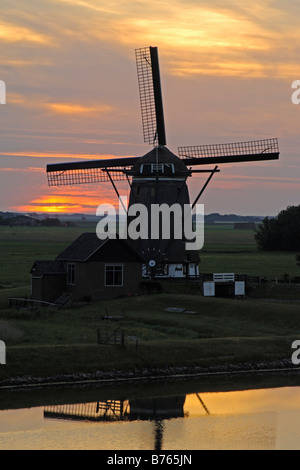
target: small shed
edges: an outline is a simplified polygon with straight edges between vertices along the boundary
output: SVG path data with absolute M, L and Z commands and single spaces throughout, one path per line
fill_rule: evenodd
M 36 261 L 35 262 L 30 272 L 31 274 L 32 296 L 32 300 L 40 300 L 46 302 L 55 302 L 64 290 L 66 285 L 67 276 L 67 272 L 62 261 L 49 261 Z

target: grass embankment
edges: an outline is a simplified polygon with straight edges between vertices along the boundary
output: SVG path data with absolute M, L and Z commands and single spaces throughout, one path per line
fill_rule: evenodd
M 35 259 L 52 259 L 83 231 L 92 231 L 95 227 L 42 228 L 0 227 L 0 254 L 1 258 L 0 279 L 0 338 L 7 343 L 7 364 L 0 367 L 0 381 L 17 376 L 45 377 L 86 372 L 140 369 L 144 367 L 197 366 L 211 366 L 230 363 L 265 361 L 282 358 L 291 359 L 291 342 L 300 337 L 299 303 L 270 302 L 246 299 L 241 300 L 229 299 L 203 298 L 195 288 L 195 295 L 180 294 L 176 284 L 165 286 L 169 294 L 119 299 L 108 302 L 99 302 L 76 309 L 27 311 L 7 309 L 8 297 L 30 296 L 30 269 Z M 201 253 L 201 272 L 230 272 L 264 276 L 274 279 L 281 279 L 286 274 L 291 278 L 300 274 L 293 253 L 262 253 L 257 250 L 252 231 L 234 230 L 232 226 L 206 226 L 205 246 Z M 261 286 L 249 293 L 254 297 L 300 300 L 299 286 L 271 284 Z M 128 341 L 126 347 L 97 345 L 96 332 L 99 327 L 113 330 L 118 327 L 122 328 L 127 336 L 139 337 L 138 349 L 133 341 Z M 197 312 L 193 315 L 166 312 L 166 307 L 180 307 Z M 124 320 L 116 322 L 94 318 L 106 315 L 124 315 Z
M 291 343 L 300 336 L 299 308 L 295 305 L 272 304 L 256 301 L 221 299 L 207 299 L 193 295 L 174 295 L 163 294 L 155 296 L 120 299 L 109 302 L 99 302 L 76 309 L 57 311 L 42 310 L 34 312 L 10 310 L 2 311 L 2 334 L 7 345 L 7 365 L 1 368 L 1 380 L 14 376 L 27 375 L 38 377 L 44 377 L 62 374 L 91 373 L 99 371 L 140 369 L 146 367 L 159 368 L 180 366 L 193 367 L 273 360 L 292 357 Z M 133 340 L 128 340 L 126 347 L 98 345 L 96 338 L 97 327 L 112 331 L 118 327 L 122 328 L 126 336 L 139 338 L 138 348 Z M 166 307 L 179 307 L 194 311 L 194 314 L 166 312 Z M 101 320 L 100 315 L 123 315 L 124 319 L 119 321 Z

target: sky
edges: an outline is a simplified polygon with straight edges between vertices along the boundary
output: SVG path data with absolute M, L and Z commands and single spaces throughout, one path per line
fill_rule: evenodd
M 0 105 L 0 211 L 44 212 L 52 214 L 61 212 L 96 214 L 97 207 L 104 202 L 116 202 L 115 192 L 109 183 L 56 188 L 48 186 L 45 169 L 48 163 L 143 155 L 152 149 L 143 139 L 135 56 L 136 47 L 158 46 L 166 129 L 167 147 L 176 154 L 178 146 L 236 142 L 277 137 L 279 141 L 280 159 L 275 161 L 219 165 L 221 172 L 215 175 L 201 198 L 207 213 L 273 216 L 290 205 L 299 205 L 300 171 L 300 105 L 292 103 L 292 83 L 300 78 L 300 0 L 228 0 L 109 0 L 1 0 L 0 29 L 0 78 L 6 85 L 6 103 Z M 189 187 L 192 203 L 208 177 L 199 174 L 190 178 Z M 128 184 L 118 183 L 119 192 L 128 196 Z

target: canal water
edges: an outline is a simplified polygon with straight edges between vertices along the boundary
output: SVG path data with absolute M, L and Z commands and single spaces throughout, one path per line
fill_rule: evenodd
M 300 386 L 299 379 L 294 382 L 281 379 L 272 386 L 261 379 L 257 384 L 249 379 L 240 381 L 216 380 L 212 383 L 194 382 L 189 383 L 122 385 L 106 387 L 92 387 L 29 391 L 0 391 L 1 404 L 0 417 L 0 450 L 153 450 L 300 450 Z

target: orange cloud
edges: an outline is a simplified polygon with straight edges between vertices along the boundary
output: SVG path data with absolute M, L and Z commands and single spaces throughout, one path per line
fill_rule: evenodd
M 60 0 L 70 5 L 76 5 L 83 17 L 89 18 L 89 30 L 85 32 L 87 38 L 116 44 L 129 50 L 140 45 L 158 44 L 166 67 L 171 74 L 184 76 L 204 75 L 262 77 L 287 77 L 297 73 L 299 69 L 295 45 L 300 37 L 298 25 L 295 24 L 293 9 L 286 4 L 270 5 L 263 5 L 257 0 L 252 1 L 250 6 L 231 0 L 222 5 L 218 1 L 216 5 L 207 2 L 189 1 L 187 6 L 183 1 L 170 2 L 162 0 L 141 5 L 141 2 L 118 1 L 112 0 L 108 6 L 104 6 L 102 1 L 88 0 Z M 104 17 L 103 27 L 99 28 L 97 18 Z M 82 36 L 84 27 L 82 23 L 78 29 Z
M 13 105 L 22 107 L 28 109 L 46 109 L 53 113 L 61 115 L 67 115 L 72 117 L 81 116 L 92 116 L 109 114 L 117 111 L 116 108 L 108 104 L 103 103 L 89 104 L 82 104 L 78 102 L 49 102 L 49 97 L 41 96 L 33 98 L 32 96 L 26 96 L 16 93 L 11 93 L 9 96 L 9 103 Z
M 43 44 L 48 43 L 48 39 L 45 35 L 36 32 L 31 29 L 24 26 L 18 26 L 13 24 L 7 23 L 2 22 L 0 26 L 0 40 L 8 42 L 18 42 L 22 41 L 29 42 L 33 42 Z
M 101 104 L 94 106 L 87 105 L 83 105 L 76 103 L 46 103 L 44 106 L 52 111 L 52 112 L 60 114 L 76 115 L 89 114 L 89 115 L 94 114 L 104 114 L 113 112 L 116 109 L 109 105 Z
M 101 0 L 57 0 L 58 9 L 51 2 L 45 1 L 45 23 L 48 35 L 44 34 L 41 24 L 36 21 L 34 7 L 27 1 L 25 14 L 20 7 L 19 19 L 24 25 L 14 24 L 15 18 L 14 9 L 7 7 L 7 16 L 11 20 L 0 25 L 0 39 L 9 42 L 34 42 L 41 45 L 62 45 L 74 40 L 84 43 L 88 42 L 96 44 L 106 43 L 129 51 L 136 47 L 153 44 L 160 47 L 166 66 L 172 74 L 189 75 L 201 74 L 212 75 L 263 77 L 289 77 L 300 71 L 299 66 L 297 46 L 300 39 L 297 5 L 293 2 L 262 2 L 255 0 L 250 3 L 228 0 L 225 5 L 220 2 L 202 2 L 191 0 L 187 3 L 183 0 L 146 2 L 123 0 L 111 0 L 108 5 Z M 59 15 L 60 7 L 64 9 L 65 15 Z
M 3 171 L 10 172 L 27 172 L 31 173 L 34 172 L 44 172 L 44 170 L 42 168 L 36 167 L 16 168 L 13 168 L 7 167 L 5 168 L 0 168 L 0 171 L 3 172 Z

